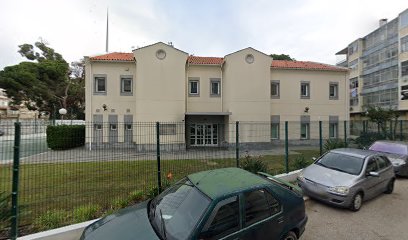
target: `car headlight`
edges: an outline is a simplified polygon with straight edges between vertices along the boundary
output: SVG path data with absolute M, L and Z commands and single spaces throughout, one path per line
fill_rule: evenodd
M 405 164 L 406 162 L 404 160 L 400 159 L 390 159 L 392 163 L 393 166 L 400 166 Z
M 298 181 L 304 182 L 305 179 L 302 172 L 300 174 L 299 172 L 298 178 L 297 176 Z
M 336 193 L 340 193 L 339 194 L 345 195 L 349 193 L 349 188 L 344 186 L 337 186 L 335 187 L 331 187 L 330 186 L 329 191 Z

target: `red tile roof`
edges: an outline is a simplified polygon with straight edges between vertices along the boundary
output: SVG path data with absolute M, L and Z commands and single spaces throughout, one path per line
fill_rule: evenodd
M 134 57 L 133 53 L 129 53 L 113 52 L 114 53 L 110 53 L 102 55 L 91 57 L 90 58 L 91 60 L 104 61 L 134 61 Z
M 273 60 L 272 63 L 271 68 L 278 69 L 286 69 L 309 70 L 332 71 L 346 72 L 349 69 L 321 63 L 306 61 L 297 61 L 277 60 Z M 114 52 L 107 54 L 96 56 L 90 58 L 91 60 L 100 61 L 134 61 L 134 57 L 133 53 L 126 53 Z M 215 57 L 209 57 L 189 56 L 187 60 L 189 64 L 198 65 L 221 65 L 225 58 Z
M 223 62 L 223 58 L 217 57 L 203 57 L 193 56 L 189 56 L 188 58 L 188 62 L 189 64 L 202 65 L 221 65 Z
M 297 61 L 277 60 L 273 60 L 272 63 L 271 68 L 280 69 L 287 69 L 308 70 L 313 70 L 330 71 L 334 71 L 347 72 L 348 70 L 347 68 L 339 67 L 331 65 L 321 63 L 306 61 Z

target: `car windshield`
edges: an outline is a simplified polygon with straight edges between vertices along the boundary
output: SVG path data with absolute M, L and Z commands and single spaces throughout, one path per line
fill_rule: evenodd
M 397 143 L 390 143 L 380 142 L 376 142 L 368 149 L 371 150 L 381 152 L 396 154 L 401 155 L 407 155 L 408 153 L 408 149 L 406 145 Z
M 175 239 L 187 239 L 193 231 L 195 227 L 210 203 L 210 199 L 202 193 L 187 179 L 183 179 L 171 187 L 166 190 L 151 201 L 149 211 L 149 218 L 153 227 L 161 234 L 162 239 L 172 240 Z
M 315 164 L 320 165 L 324 167 L 354 175 L 357 175 L 361 172 L 364 160 L 361 158 L 351 156 L 343 154 L 331 152 L 329 152 L 320 158 Z

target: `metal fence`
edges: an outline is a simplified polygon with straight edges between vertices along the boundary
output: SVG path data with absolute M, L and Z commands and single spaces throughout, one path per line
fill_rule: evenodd
M 312 157 L 317 157 L 323 153 L 327 144 L 335 144 L 352 145 L 350 137 L 357 136 L 366 129 L 366 124 L 345 122 L 239 122 L 228 124 L 189 123 L 179 122 L 165 123 L 117 122 L 111 123 L 89 122 L 85 123 L 85 146 L 62 150 L 53 150 L 48 148 L 46 130 L 49 122 L 41 124 L 25 122 L 2 126 L 8 134 L 0 137 L 0 212 L 3 216 L 0 220 L 0 239 L 13 238 L 31 233 L 89 220 L 106 215 L 117 209 L 136 203 L 153 196 L 173 182 L 191 173 L 206 170 L 225 167 L 245 167 L 253 161 L 262 161 L 266 167 L 266 171 L 272 174 L 279 174 L 300 168 L 311 162 Z M 68 134 L 59 136 L 60 140 L 67 140 Z M 407 133 L 408 124 L 404 124 L 403 132 Z M 32 132 L 33 127 L 41 130 Z M 70 141 L 80 141 L 74 138 Z

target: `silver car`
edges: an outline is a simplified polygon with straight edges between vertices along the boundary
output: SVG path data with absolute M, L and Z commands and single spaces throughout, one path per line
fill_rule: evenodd
M 376 141 L 370 146 L 369 150 L 380 152 L 384 153 L 388 158 L 391 162 L 394 168 L 395 174 L 398 176 L 403 176 L 408 177 L 408 144 L 404 142 L 394 141 Z
M 336 206 L 349 208 L 354 211 L 358 211 L 361 207 L 363 201 L 374 197 L 384 192 L 389 194 L 393 192 L 395 177 L 392 164 L 384 154 L 366 150 L 343 148 L 345 149 L 337 149 L 329 151 L 300 173 L 298 177 L 298 183 L 304 193 L 308 196 Z

